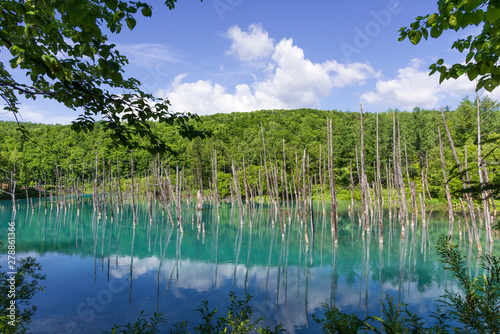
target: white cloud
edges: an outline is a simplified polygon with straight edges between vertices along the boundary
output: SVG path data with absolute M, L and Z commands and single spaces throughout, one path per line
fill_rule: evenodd
M 239 26 L 234 26 L 230 27 L 225 35 L 228 38 L 232 40 L 232 44 L 230 50 L 226 50 L 226 54 L 231 54 L 235 56 L 240 60 L 245 61 L 258 61 L 267 58 L 272 54 L 274 47 L 274 41 L 269 37 L 267 32 L 263 30 L 262 26 L 255 24 L 249 25 L 249 31 L 247 32 L 242 31 Z
M 303 50 L 294 44 L 292 39 L 283 39 L 275 46 L 260 26 L 251 25 L 248 33 L 244 32 L 238 27 L 231 27 L 228 31 L 228 36 L 232 36 L 233 42 L 230 53 L 242 60 L 251 61 L 256 61 L 268 56 L 269 50 L 273 53 L 267 61 L 267 65 L 260 75 L 263 79 L 257 79 L 259 75 L 251 74 L 255 81 L 251 84 L 239 84 L 234 87 L 234 92 L 229 92 L 226 87 L 208 80 L 201 80 L 194 82 L 182 82 L 188 75 L 183 73 L 172 81 L 170 89 L 157 91 L 157 95 L 167 98 L 172 102 L 172 110 L 200 114 L 224 113 L 239 111 L 250 111 L 264 109 L 283 109 L 307 107 L 319 107 L 319 100 L 332 94 L 333 89 L 353 85 L 363 85 L 367 79 L 380 77 L 380 73 L 374 70 L 371 65 L 364 63 L 357 63 L 341 64 L 334 60 L 328 60 L 322 63 L 315 63 L 305 57 Z
M 440 86 L 439 81 L 439 77 L 437 74 L 430 76 L 427 69 L 421 70 L 424 61 L 418 59 L 413 59 L 407 67 L 398 70 L 398 73 L 395 79 L 387 80 L 379 80 L 376 84 L 376 91 L 371 91 L 361 94 L 361 100 L 367 103 L 387 107 L 394 107 L 401 108 L 405 110 L 411 110 L 415 107 L 430 108 L 437 108 L 442 100 L 447 97 L 460 97 L 474 92 L 474 83 L 470 81 L 465 77 L 461 77 L 457 80 L 452 79 L 444 81 Z
M 341 64 L 333 60 L 329 60 L 323 63 L 314 63 L 305 57 L 302 49 L 294 45 L 292 39 L 284 39 L 277 45 L 272 58 L 272 62 L 269 67 L 275 71 L 264 81 L 255 84 L 256 96 L 262 96 L 271 100 L 276 98 L 291 108 L 296 107 L 304 107 L 314 105 L 318 105 L 320 98 L 324 98 L 331 94 L 333 88 L 339 88 L 351 85 L 363 85 L 368 77 L 378 77 L 379 75 L 370 65 L 361 63 Z
M 498 101 L 500 101 L 500 88 L 496 88 L 491 92 L 485 91 L 484 88 L 482 93 L 480 93 L 480 96 L 487 96 L 492 99 Z M 475 96 L 472 96 L 472 98 L 475 98 Z M 473 95 L 472 93 L 471 95 Z
M 131 64 L 134 64 L 138 66 L 149 68 L 155 68 L 166 62 L 179 62 L 180 57 L 179 52 L 162 44 L 148 43 L 142 44 L 120 44 L 115 48 L 117 49 L 130 60 Z
M 64 125 L 69 124 L 78 117 L 78 113 L 55 102 L 47 103 L 52 101 L 46 101 L 34 102 L 37 103 L 43 104 L 45 108 L 40 109 L 34 106 L 33 102 L 29 101 L 19 106 L 19 111 L 17 115 L 17 119 L 22 122 L 27 122 L 47 124 L 62 124 Z M 12 121 L 16 120 L 15 116 L 10 112 L 1 111 L 0 114 L 0 120 Z

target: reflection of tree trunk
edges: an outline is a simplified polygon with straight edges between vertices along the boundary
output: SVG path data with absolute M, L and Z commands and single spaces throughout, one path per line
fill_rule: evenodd
M 272 256 L 274 240 L 275 229 L 273 224 L 272 229 L 271 238 L 271 242 L 269 256 L 267 270 L 266 280 L 265 297 L 266 302 L 267 300 L 268 283 L 270 270 Z
M 117 241 L 116 256 L 115 262 L 116 266 L 118 266 L 119 248 L 120 241 L 121 229 L 123 215 L 123 211 L 122 209 L 120 216 L 118 224 L 119 224 L 118 231 Z
M 104 219 L 102 227 L 101 247 L 101 269 L 103 272 L 104 260 L 104 242 L 106 230 L 107 224 L 107 219 Z
M 379 298 L 380 300 L 381 314 L 381 318 L 383 315 L 383 311 L 382 313 L 383 307 L 383 286 L 382 273 L 382 269 L 384 265 L 383 250 L 383 246 L 381 243 L 379 246 L 379 280 L 380 294 Z
M 276 296 L 276 300 L 275 309 L 278 309 L 279 303 L 279 292 L 281 276 L 282 264 L 283 259 L 284 255 L 285 245 L 285 241 L 283 237 L 281 241 L 280 257 L 278 267 L 277 281 Z
M 107 265 L 107 281 L 109 282 L 110 265 L 111 247 L 111 243 L 113 235 L 113 227 L 111 227 L 111 229 L 109 237 L 108 248 Z
M 175 262 L 173 265 L 172 270 L 170 275 L 169 280 L 164 292 L 164 296 L 163 297 L 165 298 L 172 280 L 173 276 L 177 269 L 177 277 L 178 275 L 178 264 L 180 256 L 180 247 L 182 240 L 183 233 L 177 233 L 176 252 L 176 257 Z
M 239 232 L 239 234 L 237 246 L 235 250 L 236 254 L 235 262 L 234 266 L 233 279 L 232 285 L 233 283 L 233 289 L 234 287 L 236 276 L 239 258 L 241 248 L 243 232 L 243 225 L 240 225 Z
M 252 232 L 251 228 L 249 231 L 248 244 L 248 250 L 246 268 L 245 280 L 244 289 L 244 294 L 245 296 L 247 292 L 248 281 L 249 267 L 250 263 L 251 251 L 252 233 Z
M 426 222 L 425 211 L 425 191 L 423 188 L 423 190 L 419 195 L 421 207 L 422 223 L 425 227 Z M 423 177 L 423 173 L 422 171 L 422 175 Z
M 336 304 L 336 292 L 338 280 L 337 266 L 338 248 L 337 244 L 333 244 L 332 247 L 332 267 L 331 288 L 331 292 L 330 301 L 331 305 L 335 306 Z
M 427 224 L 423 223 L 422 226 L 422 235 L 421 246 L 420 251 L 422 255 L 423 253 L 423 261 L 426 262 L 426 244 L 427 228 Z
M 217 279 L 218 259 L 218 246 L 219 232 L 219 228 L 220 222 L 219 213 L 217 213 L 218 217 L 217 218 L 216 228 L 215 239 L 215 258 L 214 260 L 215 264 L 214 283 L 214 288 L 217 288 Z
M 163 250 L 158 268 L 157 273 L 157 286 L 156 307 L 156 312 L 158 312 L 159 302 L 159 294 L 160 288 L 159 290 L 160 284 L 160 274 L 163 262 L 165 260 L 168 247 L 171 237 L 174 228 L 170 228 L 168 232 L 168 237 L 166 233 L 165 238 L 166 240 Z
M 369 289 L 369 285 L 370 265 L 370 252 L 371 234 L 369 230 L 367 234 L 366 252 L 365 273 L 365 315 L 367 318 L 368 314 L 368 307 Z
M 306 275 L 305 289 L 304 304 L 305 310 L 306 328 L 309 329 L 309 325 L 308 318 L 309 320 L 308 313 L 308 295 L 309 275 L 309 268 L 307 259 L 308 257 L 308 248 L 306 245 L 306 252 L 305 257 L 306 261 L 305 262 L 305 277 Z
M 133 265 L 134 253 L 134 249 L 136 230 L 135 225 L 134 223 L 132 239 L 131 253 L 130 272 L 129 281 L 130 279 L 129 290 L 129 307 L 131 307 L 131 298 L 132 292 L 133 272 Z

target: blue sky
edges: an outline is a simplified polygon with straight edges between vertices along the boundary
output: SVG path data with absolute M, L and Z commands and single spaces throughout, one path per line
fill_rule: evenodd
M 130 61 L 125 74 L 142 80 L 144 90 L 171 101 L 173 111 L 196 113 L 200 115 L 267 109 L 313 108 L 357 111 L 361 102 L 366 111 L 384 111 L 391 107 L 411 111 L 414 107 L 429 108 L 450 107 L 455 108 L 466 95 L 474 96 L 474 84 L 464 78 L 439 85 L 437 76 L 428 76 L 428 66 L 441 57 L 448 64 L 462 62 L 464 57 L 450 48 L 454 40 L 474 32 L 475 27 L 465 32 L 443 34 L 439 39 L 423 41 L 415 47 L 407 40 L 398 43 L 399 28 L 410 25 L 416 16 L 437 11 L 437 0 L 354 0 L 350 1 L 328 0 L 303 1 L 289 0 L 204 0 L 180 0 L 175 9 L 171 11 L 159 0 L 150 2 L 153 7 L 153 18 L 140 18 L 135 29 L 130 31 L 125 28 L 119 35 L 109 35 L 110 39 Z M 49 101 L 25 101 L 21 107 L 22 121 L 68 124 L 78 114 Z M 0 120 L 12 119 L 11 114 L 0 114 Z M 0 57 L 5 62 L 6 53 L 2 53 Z M 497 98 L 498 92 L 493 92 L 492 97 Z

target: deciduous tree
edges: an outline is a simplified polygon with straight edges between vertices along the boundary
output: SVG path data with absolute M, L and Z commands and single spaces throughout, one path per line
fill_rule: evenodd
M 123 68 L 129 61 L 109 41 L 105 31 L 115 34 L 120 33 L 125 26 L 132 31 L 136 25 L 138 16 L 151 17 L 153 8 L 145 2 L 113 0 L 3 0 L 0 4 L 0 47 L 4 47 L 12 55 L 8 65 L 0 62 L 0 95 L 4 103 L 4 110 L 11 112 L 18 118 L 20 97 L 31 99 L 42 97 L 54 100 L 71 109 L 81 111 L 80 115 L 72 124 L 72 130 L 87 132 L 93 130 L 96 119 L 102 118 L 115 143 L 125 144 L 129 149 L 139 146 L 134 133 L 148 140 L 148 150 L 163 152 L 168 149 L 152 131 L 149 120 L 176 125 L 182 135 L 190 138 L 201 134 L 188 125 L 188 120 L 197 116 L 172 112 L 168 109 L 169 101 L 155 98 L 150 94 L 141 90 L 138 79 L 125 77 Z M 21 69 L 27 76 L 26 80 L 20 80 L 11 73 L 16 69 Z M 164 4 L 173 10 L 177 0 L 166 0 Z M 27 135 L 26 129 L 20 124 L 19 128 Z

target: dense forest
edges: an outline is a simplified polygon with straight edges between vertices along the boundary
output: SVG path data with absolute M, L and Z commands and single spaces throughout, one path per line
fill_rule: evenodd
M 295 167 L 302 164 L 304 152 L 307 156 L 308 166 L 307 173 L 312 183 L 319 184 L 319 171 L 326 169 L 327 143 L 327 119 L 331 120 L 333 164 L 336 186 L 339 193 L 350 188 L 350 165 L 352 164 L 354 184 L 359 184 L 359 156 L 361 144 L 360 112 L 355 111 L 299 109 L 295 110 L 266 110 L 244 113 L 218 114 L 200 117 L 201 121 L 193 122 L 194 129 L 209 133 L 209 138 L 188 140 L 181 137 L 175 127 L 151 122 L 153 133 L 167 142 L 172 153 L 167 153 L 162 156 L 153 156 L 146 150 L 134 150 L 134 171 L 139 178 L 147 174 L 152 162 L 160 160 L 174 169 L 177 165 L 184 174 L 186 185 L 189 189 L 209 189 L 212 175 L 215 151 L 217 155 L 218 180 L 221 197 L 230 196 L 231 171 L 233 162 L 238 173 L 242 173 L 244 160 L 249 182 L 258 182 L 258 171 L 263 169 L 264 160 L 263 140 L 264 136 L 268 164 L 283 167 L 283 141 L 285 145 L 286 169 L 292 176 Z M 34 187 L 45 179 L 50 185 L 58 173 L 71 176 L 68 182 L 74 178 L 90 179 L 94 177 L 96 158 L 100 172 L 104 169 L 116 174 L 118 164 L 121 175 L 126 178 L 130 173 L 130 152 L 126 148 L 115 145 L 101 124 L 97 123 L 93 132 L 85 134 L 72 131 L 70 125 L 23 124 L 30 133 L 30 139 L 22 140 L 16 122 L 0 122 L 0 166 L 3 170 L 3 188 L 7 187 L 8 172 L 14 172 L 17 183 L 17 192 L 22 194 L 27 186 Z M 377 117 L 378 121 L 378 145 L 383 185 L 392 166 L 395 131 L 399 122 L 403 167 L 420 193 L 424 187 L 421 179 L 424 173 L 428 181 L 427 194 L 444 202 L 445 194 L 439 146 L 438 126 L 440 128 L 444 149 L 444 156 L 451 190 L 456 198 L 462 188 L 458 170 L 445 132 L 440 110 L 426 110 L 415 108 L 411 113 L 393 110 L 377 113 L 370 111 L 364 111 L 364 151 L 367 177 L 370 184 L 375 178 L 377 151 Z M 468 154 L 468 167 L 472 185 L 478 182 L 477 166 L 478 116 L 476 101 L 465 98 L 456 110 L 445 109 L 444 114 L 460 160 L 464 162 L 465 146 Z M 490 183 L 499 183 L 498 169 L 500 137 L 500 104 L 485 97 L 480 103 L 482 155 L 488 167 Z

